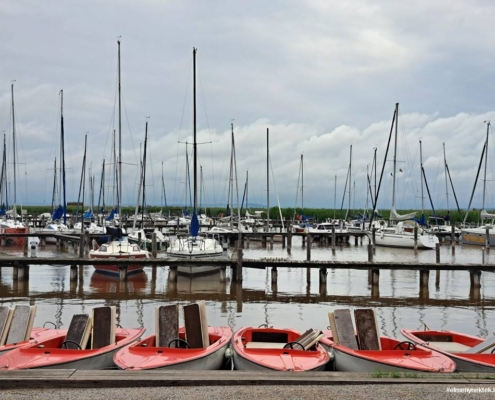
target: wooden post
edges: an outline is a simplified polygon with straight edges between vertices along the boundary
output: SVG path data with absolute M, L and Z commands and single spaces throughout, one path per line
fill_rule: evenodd
M 368 253 L 368 262 L 373 262 L 373 246 L 370 244 L 369 243 L 367 247 Z
M 288 227 L 287 230 L 287 252 L 290 256 L 291 253 L 292 243 L 292 231 L 291 227 Z
M 415 224 L 414 229 L 414 249 L 415 253 L 417 252 L 418 248 L 418 228 L 417 224 Z
M 454 250 L 455 248 L 456 237 L 455 234 L 455 225 L 451 225 L 451 243 L 452 251 L 456 251 Z
M 428 287 L 429 285 L 429 275 L 430 271 L 428 270 L 420 270 L 420 288 L 423 287 Z
M 379 280 L 380 270 L 378 269 L 372 269 L 371 272 L 371 283 L 373 286 L 378 285 L 379 285 Z
M 170 265 L 169 270 L 168 280 L 172 282 L 177 282 L 177 266 L 171 266 Z
M 436 243 L 435 246 L 436 262 L 437 264 L 440 263 L 440 244 L 438 243 Z
M 481 287 L 481 271 L 477 270 L 472 270 L 470 271 L 470 275 L 471 287 L 473 288 L 477 288 Z
M 28 247 L 29 245 L 28 240 L 29 238 L 27 237 L 23 237 L 24 241 L 23 252 L 24 256 L 27 256 L 28 254 Z
M 376 254 L 376 229 L 374 226 L 372 229 L 372 239 L 371 237 L 373 249 L 373 254 Z
M 282 238 L 282 249 L 285 249 L 286 245 L 286 237 L 283 233 L 281 234 Z
M 263 235 L 262 238 L 262 247 L 265 248 L 266 248 L 267 243 L 267 239 L 266 236 Z
M 438 287 L 440 283 L 440 270 L 436 270 L 436 273 L 435 286 Z
M 332 225 L 331 239 L 332 243 L 332 250 L 335 250 L 336 246 L 336 237 L 335 226 Z
M 354 236 L 354 244 L 357 248 L 358 244 L 358 236 Z
M 242 248 L 238 248 L 237 251 L 236 270 L 236 281 L 238 282 L 242 282 L 243 280 L 243 269 L 242 265 L 243 261 L 243 250 Z
M 84 235 L 82 231 L 80 235 L 79 248 L 79 258 L 84 258 Z
M 87 229 L 84 233 L 84 252 L 85 254 L 89 253 L 90 241 L 89 235 L 89 231 Z
M 119 265 L 119 277 L 121 282 L 126 281 L 127 281 L 128 275 L 128 270 L 127 266 L 123 266 Z
M 78 269 L 77 265 L 71 265 L 70 268 L 70 281 L 76 281 L 78 276 Z
M 326 285 L 327 281 L 327 269 L 325 268 L 320 268 L 319 273 L 319 277 L 320 285 Z
M 278 276 L 278 272 L 277 267 L 272 267 L 271 270 L 271 283 L 273 284 L 277 284 Z
M 19 272 L 19 268 L 16 266 L 14 266 L 13 269 L 13 280 L 16 281 L 18 280 Z
M 485 245 L 487 254 L 491 253 L 490 252 L 490 248 L 489 231 L 489 227 L 484 228 L 486 229 Z
M 224 266 L 223 265 L 220 269 L 220 282 L 226 282 L 226 267 Z
M 307 236 L 307 261 L 311 261 L 311 253 L 312 241 L 312 237 L 310 233 L 308 233 Z
M 152 257 L 155 258 L 157 257 L 157 237 L 156 232 L 153 232 L 152 235 Z
M 305 234 L 303 234 L 302 239 L 302 246 L 304 249 L 306 242 L 306 238 Z

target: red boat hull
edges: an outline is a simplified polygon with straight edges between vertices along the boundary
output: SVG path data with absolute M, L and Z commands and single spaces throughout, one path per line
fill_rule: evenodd
M 308 371 L 323 370 L 330 359 L 328 353 L 322 346 L 317 343 L 312 350 L 301 350 L 297 349 L 283 348 L 287 343 L 296 341 L 302 334 L 292 329 L 260 328 L 254 328 L 242 328 L 234 334 L 233 342 L 234 358 L 235 368 L 243 370 L 256 370 L 261 371 L 265 370 L 288 371 Z M 266 342 L 254 340 L 256 336 L 265 338 Z
M 93 264 L 94 267 L 97 271 L 110 274 L 114 274 L 119 275 L 120 271 L 119 265 L 115 265 L 107 264 L 109 265 L 101 264 Z M 129 259 L 131 263 L 133 259 L 145 259 L 146 257 L 145 255 L 141 256 L 139 255 L 130 257 L 126 255 L 122 255 L 124 256 L 120 256 L 98 257 L 90 256 L 91 258 L 96 260 L 101 259 L 116 259 L 120 260 L 125 259 Z M 128 265 L 127 268 L 128 274 L 140 272 L 144 270 L 144 265 Z
M 156 336 L 152 335 L 142 339 L 131 345 L 123 348 L 114 355 L 114 362 L 120 369 L 133 370 L 165 369 L 184 370 L 211 370 L 220 369 L 225 362 L 225 351 L 232 338 L 232 331 L 230 327 L 208 327 L 209 338 L 211 344 L 206 348 L 194 349 L 186 348 L 164 347 L 156 347 Z M 180 328 L 179 333 L 179 338 L 185 340 L 184 328 Z

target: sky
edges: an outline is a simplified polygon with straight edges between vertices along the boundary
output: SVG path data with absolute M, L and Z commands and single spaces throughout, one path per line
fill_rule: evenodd
M 117 39 L 121 44 L 123 205 L 135 205 L 138 197 L 139 167 L 147 121 L 146 204 L 163 206 L 162 171 L 167 204 L 186 204 L 186 141 L 192 143 L 192 49 L 197 47 L 197 121 L 198 163 L 202 168 L 203 182 L 199 197 L 202 205 L 227 205 L 231 143 L 231 123 L 234 129 L 238 190 L 241 199 L 248 173 L 248 202 L 256 208 L 267 203 L 267 132 L 269 128 L 270 176 L 269 203 L 286 207 L 364 209 L 368 200 L 367 174 L 372 174 L 375 149 L 378 179 L 385 163 L 377 208 L 391 208 L 393 143 L 384 161 L 395 104 L 399 103 L 395 207 L 401 209 L 456 209 L 452 188 L 446 187 L 444 153 L 459 206 L 467 209 L 473 188 L 477 184 L 471 207 L 482 208 L 482 183 L 486 183 L 485 209 L 495 209 L 495 140 L 490 132 L 485 180 L 483 168 L 475 181 L 487 130 L 486 120 L 495 122 L 493 65 L 495 3 L 488 1 L 417 1 L 407 6 L 397 1 L 255 1 L 245 2 L 219 1 L 72 1 L 0 0 L 0 128 L 6 134 L 9 202 L 13 202 L 13 156 L 11 86 L 14 82 L 17 177 L 17 204 L 52 206 L 55 156 L 60 166 L 60 89 L 63 93 L 67 201 L 78 199 L 85 138 L 87 134 L 86 205 L 90 202 L 89 176 L 94 176 L 93 203 L 98 204 L 103 159 L 106 163 L 105 204 L 114 204 L 112 170 L 113 131 L 117 130 Z M 431 199 L 420 178 L 421 158 Z

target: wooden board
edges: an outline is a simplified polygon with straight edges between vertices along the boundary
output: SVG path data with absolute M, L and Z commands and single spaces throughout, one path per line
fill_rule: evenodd
M 333 338 L 334 342 L 342 345 L 354 350 L 358 350 L 359 349 L 352 320 L 352 317 L 349 309 L 338 309 L 333 312 L 329 312 L 329 320 Z
M 167 306 L 157 306 L 155 309 L 155 321 L 156 347 L 167 347 L 170 342 L 171 341 L 179 337 L 179 309 L 178 305 L 169 305 Z
M 492 336 L 475 346 L 465 351 L 465 353 L 469 353 L 471 354 L 478 353 L 482 353 L 488 350 L 492 351 L 491 350 L 495 345 L 495 336 Z
M 381 345 L 377 327 L 375 314 L 373 309 L 354 309 L 354 314 L 359 343 L 359 350 L 381 350 Z
M 201 320 L 200 315 L 200 308 L 198 303 L 194 303 L 192 304 L 183 306 L 184 314 L 185 329 L 186 339 L 190 347 L 191 348 L 204 348 L 203 336 Z
M 202 300 L 198 302 L 199 306 L 200 317 L 202 330 L 203 340 L 203 344 L 205 348 L 209 346 L 210 344 L 208 330 L 208 323 L 207 318 L 205 301 Z
M 93 322 L 92 339 L 91 348 L 96 349 L 104 347 L 115 343 L 116 312 L 115 306 L 110 306 L 108 307 L 99 307 L 93 309 Z
M 34 306 L 30 306 L 31 310 L 29 319 L 26 333 L 25 340 L 29 340 L 31 335 L 32 330 L 36 313 L 37 307 L 36 305 L 32 305 Z
M 28 305 L 16 305 L 13 313 L 10 330 L 7 337 L 6 344 L 12 344 L 22 342 L 26 340 L 26 335 L 29 335 L 28 331 L 28 327 L 30 322 L 31 316 L 31 307 Z
M 75 343 L 67 343 L 62 348 L 73 349 L 85 349 L 88 341 L 91 330 L 91 319 L 88 314 L 77 314 L 72 317 L 71 322 L 69 326 L 65 340 L 75 342 Z M 78 346 L 75 344 L 76 342 L 80 346 Z
M 10 327 L 11 322 L 13 314 L 13 309 L 6 306 L 1 306 L 0 309 L 0 346 L 4 345 L 5 344 Z

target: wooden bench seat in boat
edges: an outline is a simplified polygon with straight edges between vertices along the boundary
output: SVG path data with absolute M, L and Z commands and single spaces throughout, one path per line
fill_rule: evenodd
M 380 338 L 378 331 L 375 311 L 371 309 L 354 309 L 354 315 L 358 340 L 359 350 L 381 350 L 381 343 Z
M 308 350 L 312 348 L 323 336 L 322 332 L 313 329 L 309 329 L 303 334 L 298 337 L 291 343 L 300 343 L 304 350 Z M 281 342 L 277 342 L 275 341 L 271 342 L 255 341 L 251 341 L 246 343 L 244 347 L 248 349 L 282 349 L 286 347 L 288 343 L 287 341 Z M 292 347 L 297 350 L 300 350 L 299 346 L 296 344 Z
M 467 352 L 472 348 L 470 347 L 457 342 L 443 341 L 430 341 L 427 343 L 433 347 L 434 347 L 447 352 L 452 353 L 456 353 Z
M 495 347 L 495 336 L 493 336 L 475 346 L 471 347 L 470 349 L 465 351 L 466 353 L 473 354 L 478 353 L 491 352 Z
M 332 339 L 336 344 L 340 344 L 351 349 L 355 350 L 359 349 L 357 341 L 354 327 L 351 314 L 349 309 L 338 309 L 328 314 L 330 326 L 332 333 Z

